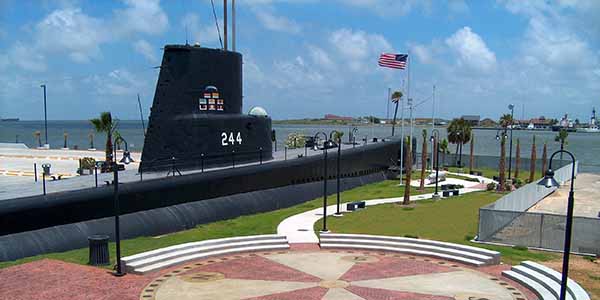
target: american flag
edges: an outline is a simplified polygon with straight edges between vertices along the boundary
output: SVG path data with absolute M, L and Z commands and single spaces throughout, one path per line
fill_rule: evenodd
M 406 67 L 408 56 L 407 54 L 400 54 L 382 53 L 379 58 L 378 62 L 379 66 L 384 67 L 399 69 L 405 69 Z

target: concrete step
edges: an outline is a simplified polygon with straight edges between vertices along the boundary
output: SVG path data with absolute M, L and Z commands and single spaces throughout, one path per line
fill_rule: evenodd
M 501 255 L 499 252 L 477 247 L 452 243 L 431 240 L 388 236 L 367 235 L 361 234 L 345 234 L 327 233 L 325 234 L 321 234 L 321 237 L 330 238 L 343 238 L 347 239 L 360 238 L 367 238 L 373 240 L 394 241 L 424 245 L 429 245 L 453 249 L 491 257 L 493 258 L 492 264 L 499 264 Z
M 522 266 L 533 270 L 551 280 L 555 282 L 560 286 L 562 279 L 562 274 L 559 272 L 543 265 L 530 261 L 525 261 L 521 263 Z M 567 290 L 573 299 L 578 300 L 589 300 L 591 299 L 589 295 L 578 283 L 573 280 L 569 278 L 567 281 Z M 558 292 L 561 290 L 559 288 Z
M 338 243 L 337 243 L 321 243 L 321 248 L 333 248 L 354 249 L 377 250 L 404 253 L 423 256 L 434 257 L 462 263 L 479 267 L 487 265 L 483 261 L 456 256 L 446 254 L 438 252 L 427 251 L 421 250 L 417 250 L 413 248 L 404 248 L 398 247 L 367 244 Z
M 254 241 L 267 240 L 278 239 L 286 242 L 286 237 L 272 234 L 267 235 L 261 235 L 247 236 L 228 238 L 215 239 L 181 244 L 158 249 L 137 254 L 129 256 L 122 258 L 123 263 L 129 263 L 147 258 L 165 254 L 170 252 L 183 250 L 200 246 L 220 245 L 224 244 L 247 241 Z
M 285 237 L 276 235 L 264 235 L 260 236 L 253 236 L 221 239 L 196 242 L 182 244 L 146 252 L 126 257 L 122 259 L 125 269 L 129 272 L 142 274 L 195 259 L 218 255 L 240 252 L 289 249 L 289 246 Z
M 561 288 L 560 284 L 552 280 L 550 280 L 543 274 L 539 273 L 534 270 L 521 265 L 516 266 L 512 266 L 511 270 L 532 280 L 536 282 L 541 285 L 553 294 L 555 298 L 559 299 L 560 292 L 560 288 Z M 570 293 L 567 293 L 567 300 L 574 300 Z
M 128 272 L 139 274 L 144 274 L 162 269 L 168 267 L 184 263 L 189 261 L 203 258 L 207 258 L 213 256 L 223 255 L 242 252 L 263 251 L 284 250 L 289 249 L 289 245 L 277 245 L 257 246 L 234 248 L 213 251 L 207 252 L 196 253 L 181 257 L 179 257 L 169 260 L 159 262 L 154 264 L 139 268 L 133 269 Z
M 321 244 L 339 243 L 352 244 L 366 244 L 375 246 L 394 247 L 427 251 L 462 257 L 479 261 L 486 262 L 493 260 L 493 257 L 449 248 L 409 242 L 388 241 L 380 240 L 375 241 L 368 239 L 348 239 L 326 238 L 321 238 Z
M 539 297 L 540 300 L 557 300 L 558 298 L 554 296 L 554 294 L 547 289 L 536 281 L 532 279 L 514 271 L 502 271 L 502 275 L 510 279 L 515 281 L 531 290 L 535 294 Z

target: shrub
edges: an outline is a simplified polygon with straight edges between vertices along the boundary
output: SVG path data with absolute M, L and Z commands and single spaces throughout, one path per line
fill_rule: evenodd
M 489 191 L 493 191 L 496 190 L 497 184 L 493 182 L 489 182 L 491 183 L 488 183 L 486 188 L 488 192 Z
M 520 245 L 516 245 L 512 247 L 513 249 L 521 251 L 528 251 L 528 247 Z
M 466 177 L 468 178 L 465 178 L 466 181 L 474 182 L 478 182 L 480 181 L 476 178 Z
M 470 235 L 466 235 L 465 238 L 466 241 L 470 241 L 474 239 L 474 236 Z
M 517 189 L 523 186 L 523 182 L 522 180 L 518 178 L 514 178 L 513 181 L 513 186 Z
M 95 167 L 96 160 L 94 158 L 90 157 L 85 157 L 81 159 L 81 168 L 85 170 L 93 170 Z
M 419 239 L 419 237 L 415 235 L 406 234 L 406 235 L 403 236 L 407 238 Z
M 414 207 L 403 207 L 402 210 L 405 211 L 410 211 L 414 210 Z

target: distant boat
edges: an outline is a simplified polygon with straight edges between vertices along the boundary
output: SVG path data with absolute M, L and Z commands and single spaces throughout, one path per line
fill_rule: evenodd
M 16 122 L 20 120 L 19 118 L 1 118 L 0 121 L 3 122 Z
M 580 128 L 578 131 L 589 133 L 600 133 L 600 129 L 597 124 L 596 117 L 596 113 L 595 108 L 593 108 L 591 117 L 590 118 L 590 122 L 588 127 L 586 128 Z

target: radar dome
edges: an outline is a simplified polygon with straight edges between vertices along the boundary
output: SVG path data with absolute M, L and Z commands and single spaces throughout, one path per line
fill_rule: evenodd
M 254 116 L 258 116 L 267 117 L 268 115 L 265 109 L 257 106 L 258 107 L 254 107 L 247 113 L 250 115 Z

